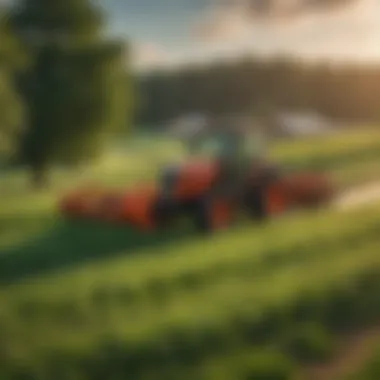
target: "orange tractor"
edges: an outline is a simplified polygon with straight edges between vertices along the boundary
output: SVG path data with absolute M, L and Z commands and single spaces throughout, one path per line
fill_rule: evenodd
M 328 203 L 334 194 L 334 188 L 329 178 L 323 174 L 304 171 L 300 172 L 287 173 L 275 170 L 263 160 L 254 160 L 246 172 L 238 192 L 231 194 L 218 190 L 222 168 L 219 160 L 214 158 L 192 160 L 179 166 L 172 170 L 165 171 L 163 180 L 133 187 L 122 191 L 110 191 L 90 188 L 71 193 L 62 199 L 60 207 L 64 216 L 73 219 L 88 219 L 125 224 L 140 230 L 157 230 L 171 226 L 184 217 L 189 217 L 199 231 L 208 232 L 230 226 L 242 212 L 257 220 L 262 220 L 299 208 L 308 208 L 315 207 Z M 170 182 L 170 193 L 162 190 Z

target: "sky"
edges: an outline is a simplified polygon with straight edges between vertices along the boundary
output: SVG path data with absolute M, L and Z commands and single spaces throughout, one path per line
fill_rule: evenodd
M 113 34 L 129 38 L 133 47 L 133 63 L 136 68 L 148 69 L 160 66 L 169 67 L 189 62 L 200 62 L 212 60 L 217 58 L 232 59 L 242 55 L 287 53 L 313 59 L 380 61 L 380 0 L 340 0 L 336 6 L 314 6 L 321 0 L 270 0 L 266 0 L 267 7 L 263 13 L 258 14 L 260 0 L 252 0 L 101 0 L 110 15 L 110 27 Z
M 132 64 L 136 69 L 147 70 L 157 67 L 171 67 L 192 62 L 206 62 L 216 59 L 233 59 L 246 55 L 290 54 L 309 59 L 317 59 L 363 61 L 380 61 L 380 0 L 92 0 L 103 7 L 109 16 L 109 32 L 113 35 L 128 39 L 132 48 Z M 0 2 L 12 2 L 15 0 L 0 0 Z

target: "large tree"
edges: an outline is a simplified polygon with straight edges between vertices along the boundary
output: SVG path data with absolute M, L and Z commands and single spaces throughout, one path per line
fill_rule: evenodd
M 8 29 L 7 20 L 6 9 L 0 9 L 0 162 L 6 161 L 15 153 L 23 128 L 23 111 L 22 100 L 17 92 L 14 80 L 16 72 L 22 68 L 23 60 L 19 44 L 9 28 Z
M 110 134 L 126 126 L 127 118 L 125 89 L 128 85 L 125 45 L 118 41 L 109 41 L 104 36 L 104 14 L 89 0 L 20 0 L 15 6 L 11 19 L 14 30 L 23 42 L 32 58 L 31 66 L 20 79 L 21 88 L 28 107 L 28 130 L 21 144 L 20 157 L 31 169 L 35 186 L 42 186 L 46 184 L 48 169 L 55 163 L 75 164 L 93 158 L 100 150 Z

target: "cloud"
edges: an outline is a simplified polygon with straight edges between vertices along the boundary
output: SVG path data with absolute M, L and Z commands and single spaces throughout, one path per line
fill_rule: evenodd
M 137 69 L 144 70 L 148 68 L 164 66 L 169 60 L 170 54 L 164 48 L 157 44 L 149 43 L 143 43 L 135 43 L 132 49 L 132 66 Z
M 265 17 L 258 17 L 247 11 L 247 3 L 237 2 L 213 8 L 196 19 L 190 32 L 192 40 L 188 43 L 173 47 L 140 43 L 135 51 L 135 65 L 146 70 L 152 67 L 173 67 L 191 63 L 206 63 L 213 60 L 234 60 L 248 54 L 266 56 L 280 54 L 288 54 L 298 56 L 302 58 L 344 61 L 380 61 L 380 0 L 337 0 L 345 3 L 332 5 L 316 5 L 309 0 L 308 11 L 303 10 L 299 15 L 286 18 L 274 13 L 270 16 L 267 10 Z
M 353 3 L 357 3 L 361 0 L 274 0 L 270 1 L 260 0 L 249 0 L 247 3 L 253 16 L 261 18 L 289 20 L 309 14 L 314 13 L 329 13 L 339 11 L 351 6 Z M 264 7 L 260 4 L 267 4 Z
M 251 28 L 251 19 L 250 14 L 245 11 L 244 7 L 235 5 L 227 8 L 223 8 L 215 10 L 209 14 L 197 24 L 195 26 L 194 30 L 195 34 L 200 40 L 207 41 L 214 41 L 238 38 L 247 34 Z
M 309 1 L 307 5 L 303 3 L 296 17 L 284 18 L 271 15 L 266 11 L 265 17 L 257 18 L 247 11 L 247 4 L 232 5 L 222 9 L 216 9 L 205 17 L 194 36 L 203 50 L 207 50 L 209 55 L 213 52 L 224 50 L 227 54 L 252 52 L 260 54 L 287 53 L 317 58 L 346 59 L 380 59 L 380 0 L 345 0 L 335 0 L 334 4 L 323 5 L 320 1 Z
M 214 42 L 220 40 L 241 38 L 247 36 L 250 31 L 254 31 L 258 29 L 269 28 L 273 29 L 289 25 L 295 25 L 306 22 L 310 19 L 317 18 L 322 23 L 324 18 L 335 17 L 339 17 L 340 13 L 350 10 L 356 5 L 360 3 L 360 0 L 254 0 L 236 0 L 220 4 L 210 10 L 200 21 L 195 28 L 195 37 L 202 41 Z

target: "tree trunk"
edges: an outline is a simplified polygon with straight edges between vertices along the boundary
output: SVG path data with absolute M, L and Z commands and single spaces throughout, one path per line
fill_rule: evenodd
M 33 165 L 31 168 L 31 181 L 33 189 L 38 190 L 42 190 L 48 187 L 49 183 L 48 172 L 47 167 L 43 165 Z

